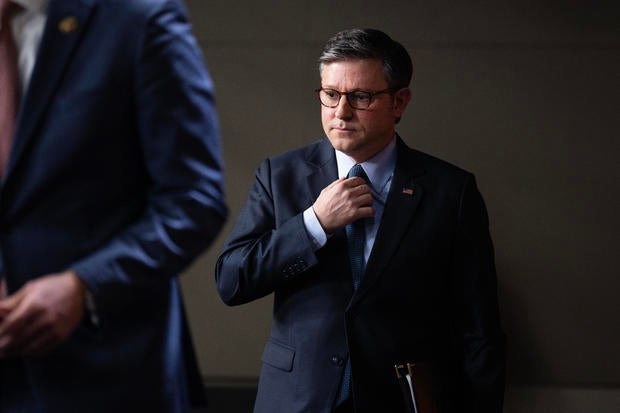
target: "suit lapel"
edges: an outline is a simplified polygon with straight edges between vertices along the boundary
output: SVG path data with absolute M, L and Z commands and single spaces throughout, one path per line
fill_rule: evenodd
M 308 156 L 307 161 L 309 167 L 309 171 L 308 175 L 304 177 L 305 181 L 300 183 L 300 187 L 307 187 L 307 201 L 308 205 L 312 205 L 318 197 L 320 193 L 325 187 L 338 178 L 338 172 L 334 149 L 326 138 L 320 142 Z
M 36 133 L 48 107 L 49 103 L 62 80 L 65 70 L 78 42 L 85 30 L 86 23 L 93 10 L 94 0 L 51 0 L 48 7 L 47 20 L 33 73 L 28 88 L 22 100 L 12 152 L 6 175 L 8 177 L 23 154 L 28 143 Z
M 361 299 L 377 280 L 399 246 L 403 237 L 410 225 L 423 194 L 423 187 L 417 183 L 415 178 L 423 174 L 424 170 L 416 152 L 410 149 L 398 137 L 397 146 L 397 159 L 391 186 L 371 254 L 368 261 L 363 279 L 353 299 L 352 305 Z

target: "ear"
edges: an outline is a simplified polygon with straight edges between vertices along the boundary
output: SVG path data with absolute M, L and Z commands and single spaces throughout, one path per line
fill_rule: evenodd
M 394 94 L 393 105 L 394 113 L 397 118 L 401 118 L 410 101 L 412 97 L 411 89 L 407 88 L 403 88 L 399 90 Z

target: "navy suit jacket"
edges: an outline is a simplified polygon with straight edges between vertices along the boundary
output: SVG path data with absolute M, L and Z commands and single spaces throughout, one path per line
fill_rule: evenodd
M 196 400 L 200 402 L 202 388 L 184 314 L 177 275 L 214 239 L 228 213 L 224 203 L 219 134 L 213 97 L 213 84 L 205 69 L 199 48 L 191 33 L 184 6 L 177 0 L 50 0 L 47 22 L 28 90 L 23 97 L 9 163 L 0 188 L 0 269 L 12 293 L 34 278 L 69 269 L 77 270 L 93 295 L 100 322 L 96 329 L 84 322 L 64 344 L 46 356 L 23 359 L 0 360 L 0 405 L 9 410 L 20 402 L 27 412 L 188 412 L 191 387 L 197 389 Z
M 330 412 L 337 394 L 346 358 L 350 356 L 353 376 L 353 395 L 357 412 L 403 412 L 404 408 L 393 365 L 411 362 L 423 363 L 431 367 L 435 391 L 444 412 L 499 412 L 502 408 L 504 380 L 504 341 L 499 321 L 493 253 L 485 207 L 472 175 L 452 165 L 407 147 L 399 137 L 397 144 L 397 159 L 391 187 L 373 248 L 359 289 L 353 293 L 345 232 L 341 230 L 329 238 L 326 245 L 315 252 L 304 225 L 302 214 L 317 198 L 322 189 L 338 178 L 335 153 L 327 139 L 264 161 L 259 167 L 246 203 L 218 261 L 216 275 L 219 293 L 227 304 L 235 306 L 275 292 L 271 334 L 264 350 L 255 413 Z

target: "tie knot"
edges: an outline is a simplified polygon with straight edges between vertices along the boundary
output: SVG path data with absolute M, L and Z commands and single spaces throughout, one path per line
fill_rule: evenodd
M 358 177 L 362 178 L 366 181 L 368 182 L 368 177 L 363 168 L 361 164 L 355 164 L 350 170 L 348 173 L 347 177 L 349 178 L 354 177 Z

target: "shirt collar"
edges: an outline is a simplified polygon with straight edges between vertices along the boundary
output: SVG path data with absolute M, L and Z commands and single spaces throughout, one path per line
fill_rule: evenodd
M 44 13 L 46 12 L 47 5 L 49 0 L 11 0 L 16 4 L 17 4 L 29 12 Z
M 392 176 L 396 160 L 396 140 L 395 136 L 388 145 L 378 153 L 371 158 L 361 164 L 369 179 L 371 186 L 377 190 L 380 190 L 388 179 Z M 339 177 L 346 177 L 352 166 L 356 164 L 354 160 L 343 152 L 335 150 Z

